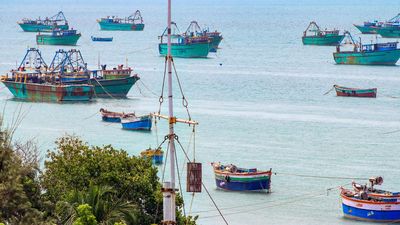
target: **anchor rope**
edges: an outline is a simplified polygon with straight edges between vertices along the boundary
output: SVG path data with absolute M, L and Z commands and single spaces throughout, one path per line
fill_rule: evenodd
M 332 86 L 332 88 L 322 95 L 326 95 L 330 93 L 334 88 L 334 86 Z
M 111 97 L 111 98 L 116 99 L 115 97 L 110 94 L 96 78 L 93 78 L 100 86 L 105 92 L 105 93 Z
M 143 86 L 146 90 L 147 90 L 152 94 L 157 97 L 158 96 L 157 93 L 156 93 L 149 88 L 147 87 L 149 86 L 145 85 L 145 84 L 140 78 L 139 81 Z

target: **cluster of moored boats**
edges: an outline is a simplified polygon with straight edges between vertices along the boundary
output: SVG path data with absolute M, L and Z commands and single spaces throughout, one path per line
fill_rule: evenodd
M 127 94 L 136 81 L 140 79 L 137 74 L 132 74 L 132 68 L 119 65 L 111 69 L 107 69 L 106 65 L 102 65 L 102 69 L 89 70 L 79 50 L 73 49 L 66 51 L 61 49 L 57 50 L 49 66 L 43 58 L 38 48 L 29 48 L 18 67 L 10 71 L 11 75 L 8 74 L 1 76 L 1 81 L 17 99 L 39 102 L 89 101 L 95 98 L 126 98 Z
M 334 61 L 338 64 L 353 65 L 395 65 L 400 57 L 400 50 L 398 47 L 398 42 L 391 42 L 379 43 L 363 44 L 361 38 L 357 42 L 348 31 L 341 32 L 337 29 L 329 30 L 328 29 L 322 30 L 315 21 L 311 22 L 303 33 L 302 39 L 303 45 L 336 46 L 336 50 L 333 54 Z M 362 34 L 377 34 L 384 38 L 400 38 L 400 14 L 399 14 L 385 22 L 380 22 L 376 21 L 372 22 L 366 22 L 362 25 L 353 25 L 360 30 Z M 352 88 L 342 87 L 338 85 L 334 85 L 334 87 L 338 96 L 357 97 L 369 97 L 376 98 L 377 88 Z
M 172 23 L 173 27 L 171 51 L 172 56 L 186 58 L 204 58 L 208 56 L 209 52 L 217 52 L 219 45 L 223 38 L 220 32 L 216 31 L 210 31 L 209 28 L 201 28 L 196 21 L 192 21 L 186 31 L 182 33 L 179 30 L 176 23 Z M 18 23 L 23 30 L 27 32 L 39 32 L 36 36 L 36 43 L 39 45 L 76 45 L 81 35 L 77 30 L 70 28 L 69 23 L 61 10 L 59 13 L 51 17 L 32 19 L 23 19 Z M 124 18 L 113 16 L 108 16 L 97 20 L 101 30 L 112 31 L 144 31 L 143 17 L 138 9 L 134 14 Z M 165 56 L 167 53 L 167 45 L 166 41 L 167 35 L 166 28 L 161 36 L 159 36 L 160 42 L 158 47 L 160 55 Z M 101 37 L 91 36 L 92 41 L 99 42 L 112 42 L 114 37 Z

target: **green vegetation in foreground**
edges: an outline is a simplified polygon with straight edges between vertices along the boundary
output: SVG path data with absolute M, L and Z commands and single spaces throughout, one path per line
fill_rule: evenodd
M 10 132 L 0 129 L 0 223 L 19 225 L 27 224 L 44 225 L 64 224 L 69 225 L 84 225 L 107 224 L 114 225 L 159 224 L 162 219 L 162 200 L 161 185 L 157 176 L 157 168 L 152 166 L 151 161 L 128 155 L 126 151 L 114 149 L 111 145 L 101 147 L 89 146 L 77 137 L 71 136 L 62 137 L 56 141 L 57 146 L 55 150 L 48 152 L 44 165 L 44 170 L 39 169 L 38 151 L 32 141 L 24 144 L 11 144 Z M 195 225 L 197 217 L 184 217 L 181 212 L 183 203 L 178 195 L 177 202 L 177 218 L 178 224 Z

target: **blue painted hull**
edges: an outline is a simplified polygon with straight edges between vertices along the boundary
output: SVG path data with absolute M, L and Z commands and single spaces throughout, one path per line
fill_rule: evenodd
M 123 129 L 132 130 L 145 130 L 150 131 L 152 126 L 152 122 L 151 118 L 147 118 L 149 119 L 144 119 L 139 121 L 129 122 L 121 123 Z
M 163 162 L 163 155 L 155 155 L 153 156 L 152 157 L 152 163 L 155 164 L 162 164 Z
M 111 117 L 103 116 L 102 119 L 103 121 L 108 122 L 119 123 L 121 122 L 121 118 L 117 117 Z
M 345 205 L 346 204 L 342 204 L 343 214 L 344 212 L 345 218 L 346 217 L 358 220 L 363 220 L 379 222 L 389 222 L 393 221 L 398 220 L 400 219 L 400 211 L 389 211 L 367 210 L 354 207 Z
M 236 181 L 232 181 L 226 182 L 228 181 L 216 179 L 216 184 L 218 188 L 234 191 L 254 191 L 265 190 L 269 190 L 270 186 L 270 180 L 259 180 L 248 182 Z

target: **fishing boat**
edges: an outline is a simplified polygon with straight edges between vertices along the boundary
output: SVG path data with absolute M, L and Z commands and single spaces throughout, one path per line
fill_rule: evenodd
M 353 190 L 347 189 L 341 187 L 341 191 L 340 195 L 342 202 L 342 209 L 345 217 L 351 219 L 375 222 L 400 222 L 400 202 L 398 197 L 398 193 L 396 193 L 380 190 L 375 190 L 373 185 L 381 185 L 384 180 L 380 177 L 373 177 L 369 179 L 370 183 L 370 186 L 353 183 Z
M 36 36 L 36 43 L 39 45 L 76 45 L 79 38 L 80 38 L 81 34 L 76 32 L 78 31 L 72 29 L 68 30 L 63 30 L 56 28 L 50 33 L 52 34 L 44 34 L 38 33 Z
M 333 30 L 321 30 L 319 26 L 315 23 L 317 22 L 312 21 L 303 33 L 302 41 L 304 45 L 336 45 L 338 44 L 344 39 L 345 35 L 343 34 L 339 34 L 340 31 L 335 29 Z
M 337 64 L 365 65 L 395 65 L 400 57 L 400 51 L 397 47 L 398 42 L 377 43 L 373 44 L 362 44 L 360 40 L 357 44 L 353 39 L 349 33 L 349 37 L 351 38 L 351 45 L 353 45 L 353 49 L 349 50 L 341 51 L 340 44 L 336 48 L 336 52 L 333 53 L 333 58 Z
M 131 31 L 141 31 L 145 28 L 144 27 L 143 19 L 139 10 L 136 11 L 136 12 L 128 17 L 123 18 L 119 18 L 115 16 L 108 16 L 105 18 L 98 19 L 97 21 L 99 25 L 101 30 L 110 30 Z
M 349 88 L 336 85 L 334 85 L 335 91 L 336 89 L 337 96 L 350 97 L 361 97 L 376 98 L 377 90 L 377 88 L 364 89 L 354 88 Z
M 150 131 L 152 126 L 152 115 L 148 114 L 150 115 L 139 116 L 135 116 L 135 115 L 121 119 L 122 128 L 128 130 L 141 130 Z
M 175 22 L 171 22 L 172 26 L 171 45 L 171 53 L 173 57 L 188 58 L 205 58 L 207 57 L 211 47 L 209 38 L 205 36 L 197 37 L 192 37 L 181 34 Z M 161 41 L 159 44 L 159 54 L 163 56 L 167 55 L 167 43 L 164 42 L 164 40 L 167 36 L 167 27 L 161 36 L 159 37 Z
M 57 75 L 64 84 L 88 84 L 94 86 L 94 96 L 102 98 L 125 98 L 132 87 L 140 78 L 137 74 L 132 74 L 132 68 L 121 65 L 112 69 L 106 69 L 106 65 L 103 65 L 101 70 L 89 70 L 86 63 L 83 58 L 80 51 L 72 48 L 70 51 L 58 50 L 53 58 L 52 62 L 49 69 L 52 73 Z
M 92 41 L 97 42 L 111 42 L 113 41 L 113 37 L 97 37 L 91 36 Z
M 162 148 L 153 149 L 149 148 L 141 152 L 141 156 L 145 158 L 150 158 L 153 164 L 157 164 L 156 165 L 164 163 L 163 162 L 163 156 L 164 152 L 160 149 Z
M 125 118 L 130 117 L 136 115 L 133 113 L 122 113 L 109 111 L 105 109 L 101 108 L 100 111 L 100 112 L 102 116 L 102 120 L 106 122 L 110 122 L 119 123 L 121 122 L 121 118 Z
M 385 22 L 376 20 L 371 22 L 369 21 L 363 23 L 363 25 L 358 25 L 354 24 L 355 27 L 360 30 L 362 34 L 373 34 L 382 33 L 381 36 L 384 37 L 393 37 L 394 33 L 390 31 L 395 31 L 400 25 L 400 13 L 394 17 Z M 400 36 L 400 33 L 396 34 Z
M 219 45 L 223 38 L 220 32 L 216 31 L 212 32 L 210 32 L 208 28 L 204 29 L 200 29 L 202 28 L 198 25 L 197 21 L 192 21 L 188 27 L 184 34 L 187 37 L 208 37 L 208 38 L 210 42 L 210 52 L 217 52 Z
M 400 24 L 395 24 L 397 25 L 391 24 L 386 24 L 384 25 L 376 28 L 376 32 L 381 36 L 384 38 L 399 38 L 400 36 Z
M 240 168 L 236 166 L 231 164 L 227 165 L 223 165 L 219 163 L 210 163 L 213 167 L 215 176 L 216 186 L 222 189 L 234 191 L 261 191 L 265 190 L 269 192 L 270 190 L 271 181 L 272 169 L 265 171 L 260 171 L 255 168 L 249 169 L 244 168 Z
M 92 98 L 94 90 L 92 85 L 79 84 L 75 85 L 69 85 L 61 83 L 55 75 L 47 72 L 47 66 L 43 59 L 39 50 L 34 48 L 30 48 L 16 70 L 11 71 L 11 77 L 6 76 L 2 76 L 1 81 L 17 99 L 32 101 L 57 102 L 68 101 L 88 101 Z
M 383 23 L 384 22 L 379 22 L 376 20 L 372 22 L 364 22 L 363 25 L 359 25 L 353 24 L 362 34 L 376 34 L 377 32 L 377 28 L 382 27 Z
M 55 15 L 49 18 L 47 17 L 44 19 L 39 18 L 34 20 L 25 18 L 20 22 L 17 22 L 22 29 L 26 32 L 51 32 L 55 26 L 61 30 L 67 30 L 69 29 L 68 22 L 65 17 L 62 11 L 60 11 Z

